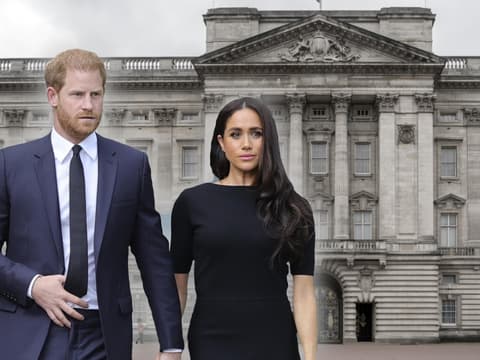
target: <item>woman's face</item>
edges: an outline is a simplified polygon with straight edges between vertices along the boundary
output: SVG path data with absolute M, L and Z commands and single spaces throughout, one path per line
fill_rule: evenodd
M 255 174 L 258 168 L 259 162 L 263 152 L 263 128 L 260 118 L 256 112 L 249 108 L 244 108 L 233 113 L 226 123 L 225 130 L 223 136 L 218 135 L 217 139 L 230 164 L 230 170 L 229 175 L 244 175 L 247 173 Z

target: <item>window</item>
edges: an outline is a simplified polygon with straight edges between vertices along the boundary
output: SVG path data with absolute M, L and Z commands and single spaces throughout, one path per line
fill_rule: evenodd
M 326 118 L 327 116 L 327 111 L 326 107 L 312 107 L 311 110 L 311 118 L 314 119 L 319 119 Z
M 352 110 L 352 120 L 355 121 L 371 121 L 373 118 L 373 110 L 371 105 L 353 105 Z
M 447 325 L 455 325 L 456 323 L 456 300 L 454 299 L 442 299 L 442 324 Z
M 439 122 L 446 122 L 444 123 L 451 122 L 457 122 L 456 114 L 455 112 L 451 113 L 448 112 L 446 113 L 441 112 L 439 116 Z
M 328 161 L 327 142 L 312 142 L 310 145 L 310 152 L 311 158 L 310 165 L 310 170 L 312 174 L 328 174 Z
M 182 113 L 182 115 L 180 121 L 181 124 L 195 124 L 199 123 L 199 114 L 196 112 L 188 112 L 186 113 Z
M 372 211 L 355 211 L 353 216 L 354 228 L 354 240 L 372 240 Z
M 444 274 L 442 275 L 442 279 L 441 281 L 442 285 L 447 285 L 456 284 L 456 275 L 452 274 Z
M 445 146 L 441 147 L 440 164 L 440 171 L 441 177 L 457 177 L 457 148 L 450 146 Z
M 354 175 L 370 175 L 371 172 L 370 167 L 370 143 L 355 143 L 354 156 L 355 156 L 354 163 Z
M 316 235 L 316 239 L 323 240 L 328 240 L 329 238 L 329 230 L 328 215 L 328 211 L 322 211 L 324 210 L 320 211 L 316 211 L 314 214 L 315 230 Z
M 457 214 L 451 213 L 442 213 L 440 216 L 440 247 L 456 247 L 457 243 Z
M 132 120 L 136 122 L 143 122 L 148 120 L 148 114 L 142 113 L 133 113 L 132 116 Z
M 199 161 L 199 150 L 197 146 L 183 146 L 182 149 L 182 178 L 187 179 L 191 179 L 198 178 L 199 174 L 198 175 Z

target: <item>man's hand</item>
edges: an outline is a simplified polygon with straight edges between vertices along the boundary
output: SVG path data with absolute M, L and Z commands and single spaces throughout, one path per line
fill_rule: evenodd
M 64 290 L 65 276 L 61 275 L 50 275 L 48 276 L 41 276 L 35 280 L 32 289 L 32 299 L 41 307 L 42 307 L 52 321 L 58 326 L 71 328 L 71 324 L 66 315 L 78 320 L 84 320 L 83 316 L 72 308 L 69 304 L 70 303 L 87 309 L 89 304 L 82 300 L 78 297 Z
M 181 360 L 181 352 L 159 352 L 158 354 L 157 352 L 156 360 Z

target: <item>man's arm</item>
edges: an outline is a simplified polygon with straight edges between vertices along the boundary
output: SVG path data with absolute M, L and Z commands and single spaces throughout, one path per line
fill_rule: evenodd
M 184 349 L 180 306 L 173 271 L 172 261 L 170 256 L 168 240 L 163 236 L 160 217 L 154 206 L 154 197 L 149 164 L 146 155 L 144 155 L 141 173 L 142 180 L 134 239 L 131 246 L 141 273 L 145 292 L 149 300 L 162 351 L 166 349 Z

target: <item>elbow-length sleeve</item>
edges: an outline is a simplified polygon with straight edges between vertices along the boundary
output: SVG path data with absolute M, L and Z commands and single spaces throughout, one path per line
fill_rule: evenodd
M 193 233 L 191 221 L 191 215 L 188 206 L 188 197 L 186 193 L 182 192 L 176 201 L 173 208 L 172 215 L 171 242 L 171 253 L 173 261 L 175 273 L 189 273 L 193 259 L 193 244 L 192 237 Z

